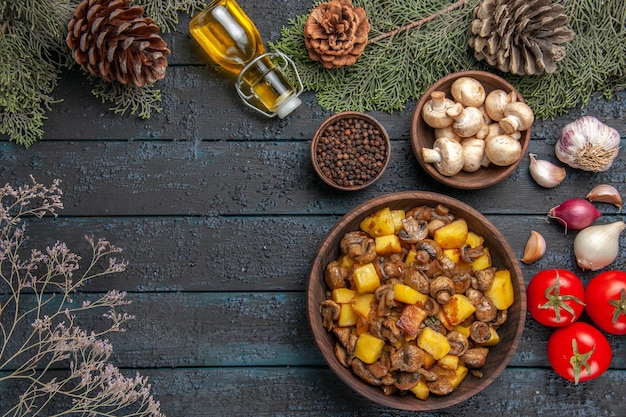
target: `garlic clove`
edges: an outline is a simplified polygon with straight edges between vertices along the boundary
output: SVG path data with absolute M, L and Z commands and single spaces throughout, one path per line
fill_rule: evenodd
M 621 213 L 622 205 L 622 198 L 619 192 L 616 188 L 611 185 L 607 184 L 601 184 L 594 187 L 586 196 L 587 199 L 593 202 L 598 202 L 609 203 L 615 205 Z
M 529 154 L 530 160 L 529 169 L 531 177 L 540 185 L 545 188 L 553 188 L 559 185 L 566 177 L 566 172 L 565 168 L 556 165 L 549 161 L 536 159 L 536 154 Z
M 606 224 L 589 226 L 579 232 L 574 241 L 574 252 L 577 263 L 581 269 L 595 271 L 599 270 L 611 264 L 617 257 L 619 250 L 619 240 L 621 232 L 626 228 L 626 224 L 622 221 L 615 222 Z
M 523 256 L 521 259 L 521 261 L 527 264 L 533 263 L 539 259 L 545 254 L 546 250 L 546 243 L 544 237 L 539 233 L 533 230 L 526 244 Z

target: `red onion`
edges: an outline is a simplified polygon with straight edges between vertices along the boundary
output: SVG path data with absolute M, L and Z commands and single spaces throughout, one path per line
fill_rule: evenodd
M 555 207 L 551 208 L 548 214 L 548 217 L 553 218 L 566 227 L 566 229 L 580 230 L 592 224 L 602 213 L 595 208 L 588 200 L 580 198 L 572 198 Z

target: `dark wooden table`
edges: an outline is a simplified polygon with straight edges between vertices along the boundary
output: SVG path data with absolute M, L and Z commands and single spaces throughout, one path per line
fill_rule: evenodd
M 626 196 L 626 166 L 623 149 L 610 172 L 594 174 L 568 169 L 568 178 L 555 190 L 540 189 L 529 176 L 527 156 L 512 177 L 491 188 L 471 192 L 446 188 L 425 175 L 414 158 L 409 141 L 410 118 L 416 103 L 408 102 L 405 110 L 391 114 L 374 112 L 392 137 L 392 160 L 382 179 L 368 189 L 348 194 L 332 190 L 316 177 L 310 164 L 309 143 L 316 128 L 331 112 L 319 108 L 312 93 L 303 94 L 303 105 L 285 120 L 263 118 L 245 107 L 230 82 L 203 65 L 203 58 L 187 31 L 189 16 L 182 16 L 178 32 L 164 35 L 172 51 L 167 78 L 161 82 L 164 111 L 147 120 L 113 114 L 91 94 L 89 82 L 79 71 L 64 73 L 55 94 L 64 101 L 54 105 L 45 124 L 45 139 L 27 149 L 5 140 L 0 141 L 0 177 L 2 183 L 23 184 L 29 175 L 46 184 L 61 178 L 65 205 L 60 217 L 32 221 L 28 233 L 42 247 L 60 239 L 77 250 L 84 246 L 83 235 L 101 236 L 123 248 L 130 265 L 126 273 L 91 284 L 85 292 L 103 292 L 113 288 L 128 291 L 133 304 L 126 309 L 137 316 L 125 333 L 113 335 L 114 363 L 130 374 L 137 370 L 151 379 L 154 394 L 167 416 L 397 416 L 418 415 L 378 406 L 356 395 L 331 373 L 318 352 L 306 322 L 304 289 L 310 264 L 326 232 L 347 211 L 373 197 L 400 190 L 429 190 L 449 195 L 476 207 L 500 228 L 519 257 L 532 228 L 547 237 L 548 253 L 539 263 L 521 266 L 527 281 L 542 268 L 562 267 L 578 271 L 571 246 L 575 235 L 546 220 L 547 210 L 567 199 L 582 196 L 596 184 L 611 183 Z M 549 331 L 528 317 L 523 340 L 509 367 L 486 391 L 455 407 L 421 416 L 458 415 L 507 416 L 625 416 L 626 342 L 622 337 L 608 337 L 615 351 L 611 369 L 601 378 L 575 386 L 551 372 L 545 351 Z M 562 126 L 584 114 L 594 115 L 620 132 L 624 149 L 626 135 L 624 91 L 612 100 L 594 99 L 584 110 L 575 109 L 560 118 L 535 122 L 529 151 L 555 162 L 553 148 Z M 240 0 L 266 41 L 275 40 L 288 19 L 307 12 L 309 1 L 266 0 Z M 625 218 L 613 206 L 602 204 L 603 222 Z M 611 267 L 625 270 L 625 236 L 621 238 L 620 257 Z M 80 324 L 86 328 L 100 320 L 94 317 Z M 586 283 L 594 274 L 579 273 Z M 0 409 L 7 397 L 1 394 Z

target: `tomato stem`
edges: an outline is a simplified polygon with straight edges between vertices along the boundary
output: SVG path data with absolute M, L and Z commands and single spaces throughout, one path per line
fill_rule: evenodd
M 614 307 L 613 315 L 612 317 L 612 321 L 615 325 L 619 319 L 622 314 L 626 314 L 626 290 L 622 288 L 620 294 L 620 300 L 614 299 L 610 300 L 609 304 Z
M 591 375 L 591 368 L 588 362 L 592 355 L 595 350 L 595 345 L 589 352 L 580 354 L 578 351 L 577 341 L 574 337 L 572 340 L 572 350 L 573 354 L 570 358 L 570 362 L 574 376 L 574 381 L 576 385 L 578 384 L 580 377 L 581 372 L 583 367 L 584 367 L 588 374 Z
M 555 283 L 546 289 L 544 293 L 545 298 L 549 301 L 539 306 L 540 309 L 548 309 L 553 308 L 555 313 L 555 318 L 557 322 L 561 322 L 561 308 L 563 309 L 572 315 L 572 320 L 576 319 L 575 313 L 572 307 L 565 302 L 568 301 L 573 301 L 581 305 L 585 305 L 579 298 L 573 295 L 560 295 L 560 279 L 558 271 L 555 271 Z M 626 296 L 625 294 L 624 303 L 624 307 L 626 307 Z

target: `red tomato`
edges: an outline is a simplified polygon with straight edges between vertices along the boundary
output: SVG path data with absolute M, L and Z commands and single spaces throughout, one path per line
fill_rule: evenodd
M 626 272 L 621 271 L 611 270 L 599 274 L 590 280 L 585 291 L 586 309 L 588 315 L 598 327 L 607 332 L 621 335 L 626 334 Z
M 542 324 L 553 327 L 561 327 L 576 321 L 584 310 L 585 293 L 583 284 L 576 274 L 563 269 L 549 269 L 537 273 L 528 284 L 527 293 L 527 300 L 528 310 L 535 320 Z
M 601 331 L 589 324 L 582 322 L 576 322 L 555 330 L 548 340 L 547 347 L 548 358 L 553 369 L 562 377 L 576 383 L 596 378 L 604 373 L 608 368 L 612 359 L 612 351 L 608 341 Z

